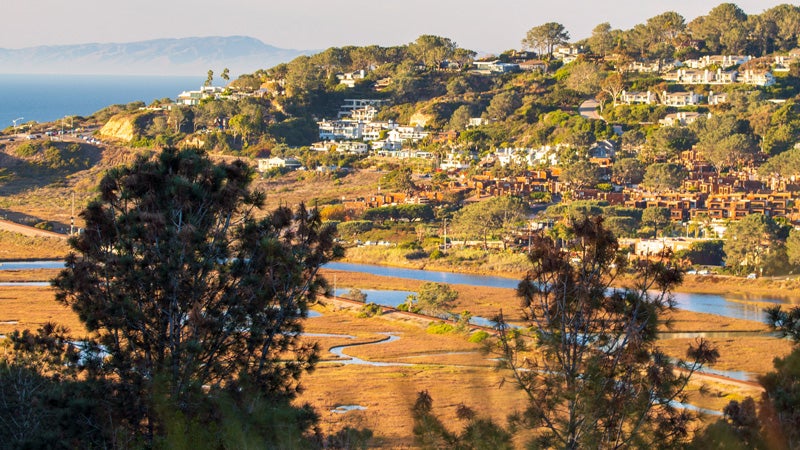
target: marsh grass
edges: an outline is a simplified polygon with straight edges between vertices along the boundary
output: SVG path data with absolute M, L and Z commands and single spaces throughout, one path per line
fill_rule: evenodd
M 354 335 L 355 339 L 339 337 L 306 337 L 302 339 L 319 343 L 323 362 L 301 380 L 304 389 L 297 403 L 310 403 L 320 415 L 322 431 L 334 433 L 345 426 L 370 428 L 376 433 L 370 447 L 408 448 L 413 446 L 410 409 L 418 391 L 428 390 L 434 400 L 434 411 L 454 430 L 464 425 L 456 416 L 457 407 L 462 403 L 503 424 L 509 413 L 524 406 L 526 398 L 510 383 L 503 383 L 504 373 L 496 370 L 492 356 L 481 352 L 483 344 L 470 342 L 464 333 L 432 334 L 425 332 L 430 321 L 397 319 L 393 313 L 366 319 L 357 319 L 355 310 L 341 308 L 328 301 L 314 307 L 324 315 L 308 319 L 305 324 L 307 333 L 343 334 Z M 35 329 L 48 320 L 67 325 L 78 338 L 85 333 L 74 312 L 54 302 L 54 291 L 48 287 L 0 287 L 0 322 L 18 322 L 0 325 L 0 334 L 6 334 L 15 329 Z M 791 343 L 769 338 L 717 339 L 722 357 L 716 368 L 762 372 L 771 368 L 772 358 L 787 353 Z M 758 395 L 757 389 L 751 392 L 741 386 L 703 381 L 691 385 L 690 399 L 698 406 L 719 410 L 729 401 L 747 395 Z M 386 333 L 393 333 L 401 338 L 393 342 L 349 347 L 346 354 L 370 361 L 413 363 L 411 367 L 383 367 L 337 364 L 329 349 L 334 346 L 378 341 L 386 337 Z M 683 356 L 690 339 L 671 339 L 659 342 L 672 356 Z M 340 414 L 330 411 L 341 405 L 359 405 L 368 409 Z M 406 287 L 405 280 L 379 280 L 384 285 L 401 284 Z M 484 287 L 487 301 L 500 291 Z M 700 391 L 701 384 L 711 385 L 706 394 Z M 43 272 L 35 271 L 37 279 Z
M 55 259 L 60 259 L 65 257 L 69 250 L 66 240 L 56 238 L 34 237 L 26 236 L 21 234 L 0 230 L 0 261 L 7 260 Z

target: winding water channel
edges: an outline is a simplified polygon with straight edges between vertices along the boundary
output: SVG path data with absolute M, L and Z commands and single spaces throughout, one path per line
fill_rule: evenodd
M 330 269 L 415 280 L 488 287 L 517 289 L 518 279 L 486 275 L 473 275 L 439 271 L 416 270 L 364 264 L 333 262 L 324 266 Z M 755 303 L 786 304 L 786 301 L 777 298 L 761 297 L 750 297 L 745 301 L 736 297 L 711 294 L 681 293 L 674 293 L 678 308 L 694 312 L 714 314 L 724 317 L 763 322 L 765 318 L 762 306 Z M 384 291 L 367 289 L 361 291 L 368 295 L 368 301 L 388 306 L 396 306 L 404 302 L 407 296 L 414 293 L 410 291 Z M 64 267 L 64 261 L 12 261 L 0 263 L 0 270 L 58 269 Z M 18 286 L 22 285 L 41 286 L 41 282 L 28 283 L 6 282 L 4 286 Z M 338 296 L 347 290 L 337 290 Z
M 488 287 L 517 289 L 518 279 L 484 275 L 470 275 L 447 272 L 407 269 L 361 264 L 333 262 L 324 266 L 330 269 L 415 280 Z M 786 304 L 785 300 L 765 297 L 750 297 L 746 302 L 734 297 L 712 294 L 680 293 L 673 293 L 678 308 L 694 312 L 714 314 L 724 317 L 763 322 L 765 318 L 762 306 L 752 302 L 779 304 Z M 405 300 L 404 294 L 397 294 L 397 298 L 388 291 L 380 291 L 372 297 L 368 294 L 368 301 L 381 302 L 374 300 L 386 297 L 395 300 L 400 296 Z

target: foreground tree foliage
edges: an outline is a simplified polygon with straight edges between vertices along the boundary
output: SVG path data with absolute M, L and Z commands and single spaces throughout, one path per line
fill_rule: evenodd
M 758 380 L 765 390 L 759 402 L 749 397 L 740 402 L 733 400 L 724 409 L 724 417 L 709 426 L 695 438 L 690 448 L 695 449 L 722 448 L 729 449 L 800 449 L 800 345 L 800 307 L 795 307 L 785 310 L 779 306 L 765 309 L 767 324 L 785 338 L 791 339 L 795 344 L 792 352 L 782 358 L 775 358 L 773 362 L 775 370 L 759 377 Z
M 476 449 L 509 450 L 515 448 L 512 444 L 512 434 L 489 419 L 480 418 L 468 406 L 461 404 L 457 410 L 458 419 L 467 422 L 461 434 L 450 431 L 444 423 L 433 412 L 433 399 L 427 391 L 420 391 L 411 411 L 414 423 L 413 430 L 415 444 L 424 449 L 457 449 L 461 450 Z
M 500 314 L 497 323 L 503 365 L 510 370 L 512 380 L 529 398 L 528 408 L 511 416 L 512 426 L 536 431 L 533 448 L 593 448 L 668 447 L 685 441 L 693 414 L 674 404 L 684 400 L 684 389 L 694 371 L 717 358 L 718 352 L 701 339 L 686 352 L 689 362 L 673 361 L 654 347 L 661 315 L 674 307 L 670 290 L 682 281 L 682 273 L 670 263 L 643 261 L 634 266 L 634 287 L 610 290 L 611 283 L 626 260 L 620 256 L 616 239 L 603 227 L 601 218 L 592 218 L 575 223 L 564 246 L 560 248 L 552 238 L 537 236 L 529 257 L 532 267 L 518 287 L 524 320 L 530 328 L 512 328 Z
M 316 347 L 298 342 L 309 305 L 325 284 L 316 271 L 334 256 L 333 227 L 323 227 L 317 213 L 300 206 L 293 212 L 284 206 L 257 220 L 252 213 L 263 204 L 263 193 L 249 191 L 253 171 L 244 162 L 214 164 L 202 151 L 166 149 L 156 157 L 138 159 L 132 166 L 111 170 L 100 183 L 100 197 L 81 214 L 86 222 L 85 233 L 69 241 L 75 252 L 68 257 L 65 270 L 54 281 L 58 300 L 74 309 L 93 336 L 83 346 L 84 360 L 95 360 L 86 378 L 106 387 L 114 427 L 146 443 L 170 446 L 169 440 L 192 429 L 205 430 L 205 445 L 214 446 L 225 433 L 210 434 L 209 430 L 251 429 L 240 444 L 295 445 L 316 418 L 310 410 L 288 406 L 297 393 L 300 374 L 312 369 L 317 358 Z

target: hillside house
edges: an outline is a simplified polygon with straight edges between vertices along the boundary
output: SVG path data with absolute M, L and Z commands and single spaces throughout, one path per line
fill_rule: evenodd
M 694 122 L 699 118 L 702 114 L 696 112 L 684 111 L 675 113 L 667 114 L 664 118 L 659 120 L 659 125 L 670 126 L 685 126 Z M 708 116 L 710 117 L 710 113 Z
M 669 106 L 680 107 L 696 105 L 700 103 L 700 96 L 692 92 L 671 92 L 662 91 L 661 104 Z
M 739 82 L 751 85 L 760 86 L 771 86 L 775 84 L 775 80 L 774 75 L 769 71 L 765 71 L 746 70 L 739 74 Z
M 298 160 L 294 158 L 288 158 L 275 157 L 271 158 L 257 158 L 256 161 L 258 165 L 257 170 L 260 172 L 265 172 L 277 168 L 285 168 L 289 170 L 296 170 L 302 167 L 302 163 Z
M 324 120 L 317 123 L 319 130 L 319 139 L 326 140 L 348 140 L 361 139 L 364 127 L 364 123 L 359 121 L 342 119 L 330 121 Z
M 657 103 L 657 98 L 656 94 L 650 91 L 643 92 L 631 91 L 622 91 L 622 93 L 620 96 L 620 102 L 627 104 L 653 104 Z
M 339 84 L 341 84 L 351 88 L 355 87 L 356 82 L 365 78 L 366 76 L 366 71 L 362 69 L 357 71 L 345 73 L 337 74 L 336 76 L 339 81 Z
M 728 93 L 714 93 L 714 91 L 710 91 L 708 95 L 707 100 L 708 105 L 717 105 L 725 103 L 728 101 Z

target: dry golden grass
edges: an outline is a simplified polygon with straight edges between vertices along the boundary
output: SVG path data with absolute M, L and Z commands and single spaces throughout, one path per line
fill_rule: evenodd
M 320 176 L 310 172 L 292 172 L 276 178 L 268 179 L 258 179 L 253 183 L 253 187 L 266 192 L 265 212 L 282 205 L 293 206 L 303 202 L 310 206 L 314 206 L 315 200 L 321 205 L 343 198 L 367 197 L 375 192 L 380 178 L 383 174 L 372 171 L 360 170 L 335 180 L 327 176 Z
M 377 434 L 371 445 L 386 448 L 409 448 L 413 446 L 410 409 L 419 391 L 428 390 L 434 400 L 434 411 L 450 428 L 457 429 L 464 425 L 455 416 L 456 407 L 462 403 L 503 424 L 508 413 L 525 405 L 525 396 L 510 383 L 502 383 L 505 373 L 495 370 L 490 357 L 479 352 L 481 345 L 468 342 L 463 334 L 432 335 L 425 331 L 426 320 L 400 319 L 395 313 L 368 319 L 357 318 L 353 310 L 340 307 L 328 300 L 325 305 L 316 307 L 324 316 L 309 319 L 306 323 L 307 333 L 343 334 L 352 335 L 357 339 L 338 337 L 304 337 L 319 343 L 323 360 L 315 371 L 301 379 L 306 391 L 297 399 L 299 403 L 309 402 L 321 414 L 323 431 L 334 432 L 345 426 L 368 427 Z M 35 329 L 45 322 L 53 321 L 69 326 L 78 336 L 84 332 L 74 313 L 54 301 L 52 288 L 46 287 L 0 287 L 0 322 L 18 322 L 0 325 L 0 334 L 6 334 L 14 329 Z M 715 339 L 723 356 L 715 367 L 762 373 L 771 368 L 771 358 L 787 353 L 791 343 L 767 338 Z M 756 388 L 713 380 L 700 380 L 689 387 L 693 404 L 718 411 L 731 399 L 741 400 L 745 395 L 758 396 Z M 371 361 L 394 362 L 415 365 L 379 367 L 336 363 L 337 357 L 328 351 L 332 346 L 379 341 L 387 336 L 383 333 L 393 333 L 401 338 L 395 342 L 351 347 L 345 350 L 346 354 Z M 669 339 L 661 342 L 670 354 L 682 356 L 690 339 Z M 330 412 L 341 405 L 358 405 L 366 407 L 366 411 L 353 411 L 342 414 Z M 699 389 L 700 384 L 708 385 L 708 393 L 702 396 Z
M 65 257 L 69 250 L 66 240 L 54 238 L 35 237 L 31 237 L 12 232 L 0 231 L 0 261 L 7 260 L 55 259 L 60 259 Z
M 60 270 L 61 269 L 32 269 L 30 270 L 0 270 L 0 282 L 48 282 L 57 276 Z
M 679 332 L 746 332 L 767 331 L 768 327 L 764 323 L 720 316 L 712 314 L 692 312 L 687 310 L 677 309 L 667 315 L 665 319 L 670 320 L 670 327 L 662 331 Z
M 708 338 L 707 340 L 719 350 L 720 357 L 716 363 L 710 366 L 714 369 L 750 372 L 756 374 L 763 374 L 772 370 L 774 358 L 786 356 L 792 350 L 792 342 L 788 340 L 769 337 L 738 337 L 734 338 Z M 695 343 L 695 339 L 689 338 L 681 338 L 679 339 L 663 339 L 658 342 L 658 346 L 668 355 L 678 358 L 685 358 L 689 345 Z
M 47 287 L 35 287 L 1 286 L 0 291 L 0 334 L 7 334 L 14 330 L 23 330 L 27 329 L 34 331 L 47 322 L 55 322 L 67 326 L 75 337 L 85 336 L 85 328 L 78 319 L 77 315 L 67 307 L 63 306 L 55 301 L 53 288 Z

